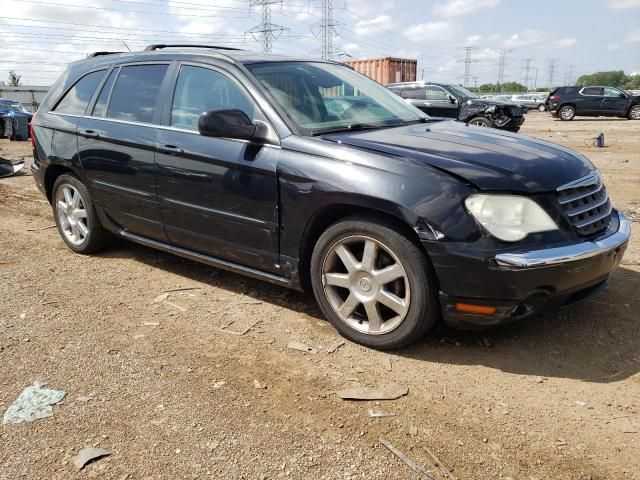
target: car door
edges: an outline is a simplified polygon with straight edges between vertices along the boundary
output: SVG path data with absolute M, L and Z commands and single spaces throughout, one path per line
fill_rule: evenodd
M 274 272 L 279 271 L 278 191 L 277 187 L 276 164 L 279 146 L 259 145 L 243 140 L 202 136 L 198 130 L 198 118 L 201 113 L 211 110 L 234 109 L 242 110 L 252 119 L 267 122 L 250 95 L 237 79 L 219 67 L 187 63 L 182 63 L 175 73 L 175 85 L 156 138 L 156 163 L 158 170 L 158 194 L 168 239 L 174 245 L 248 266 Z
M 414 106 L 424 112 L 430 115 L 433 115 L 433 110 L 432 112 L 431 106 L 426 100 L 424 86 L 418 85 L 412 85 L 404 87 L 400 91 L 400 96 L 406 100 L 410 104 Z
M 601 113 L 604 101 L 604 92 L 602 87 L 584 87 L 579 93 L 579 100 L 576 104 L 576 115 L 600 115 Z
M 88 178 L 95 202 L 119 228 L 145 237 L 162 240 L 166 239 L 157 198 L 154 157 L 156 126 L 161 118 L 159 94 L 170 63 L 145 63 L 125 65 L 114 68 L 104 82 L 99 94 L 90 109 L 90 114 L 81 119 L 78 125 L 78 147 L 80 160 Z
M 426 100 L 431 106 L 432 115 L 438 117 L 457 118 L 458 114 L 458 104 L 453 95 L 449 94 L 446 90 L 439 86 L 435 85 L 427 85 L 425 88 L 425 94 Z M 453 97 L 454 101 L 451 100 Z
M 623 92 L 616 88 L 610 87 L 604 87 L 604 102 L 602 110 L 602 115 L 611 116 L 626 116 L 627 111 L 628 99 L 627 95 Z

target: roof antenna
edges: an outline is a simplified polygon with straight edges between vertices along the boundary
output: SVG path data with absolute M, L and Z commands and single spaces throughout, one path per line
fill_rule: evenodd
M 128 46 L 124 40 L 122 40 L 122 42 L 125 46 L 130 53 L 131 51 L 131 50 Z

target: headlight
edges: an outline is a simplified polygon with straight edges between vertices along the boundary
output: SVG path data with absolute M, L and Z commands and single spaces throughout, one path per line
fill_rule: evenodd
M 545 211 L 534 201 L 527 197 L 512 195 L 480 194 L 470 195 L 464 202 L 468 210 L 479 223 L 491 234 L 498 239 L 509 242 L 513 242 L 521 240 L 531 233 L 555 230 L 559 228 Z

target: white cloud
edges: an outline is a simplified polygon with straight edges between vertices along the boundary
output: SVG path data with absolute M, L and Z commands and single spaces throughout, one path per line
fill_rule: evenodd
M 577 43 L 577 39 L 568 37 L 569 38 L 565 38 L 552 41 L 550 45 L 550 48 L 559 49 L 565 48 L 569 48 L 575 46 Z
M 640 8 L 640 0 L 611 0 L 609 4 L 611 8 L 616 9 L 621 9 Z
M 483 39 L 483 35 L 473 35 L 466 37 L 465 44 L 465 46 L 475 46 L 479 44 Z
M 608 51 L 612 51 L 620 49 L 620 44 L 616 43 L 611 43 L 607 45 L 606 48 Z
M 421 43 L 419 42 L 441 41 L 450 37 L 458 31 L 458 26 L 449 22 L 442 21 L 416 24 L 410 26 L 404 31 L 404 36 L 411 41 Z
M 544 42 L 549 40 L 549 33 L 537 30 L 527 30 L 520 33 L 514 34 L 504 42 L 505 46 L 512 48 L 515 48 L 529 46 L 540 44 Z
M 363 20 L 359 21 L 355 24 L 354 31 L 358 34 L 364 36 L 369 36 L 391 29 L 394 25 L 393 19 L 389 15 L 383 14 L 375 17 L 370 20 Z
M 501 0 L 447 0 L 446 2 L 438 5 L 434 8 L 434 13 L 439 16 L 448 17 L 452 17 L 463 16 L 483 9 L 494 8 L 499 4 Z
M 635 30 L 634 30 L 627 33 L 625 40 L 628 43 L 640 43 L 640 28 Z
M 381 14 L 383 12 L 394 9 L 396 7 L 395 0 L 378 0 L 374 1 L 368 0 L 349 0 L 347 4 L 347 9 L 360 17 L 366 18 Z M 334 1 L 334 8 L 338 8 L 338 5 Z M 302 4 L 307 2 L 298 2 Z

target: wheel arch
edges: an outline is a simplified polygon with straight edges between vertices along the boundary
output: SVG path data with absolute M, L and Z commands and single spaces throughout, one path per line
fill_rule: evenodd
M 77 178 L 81 180 L 80 176 L 77 173 L 74 169 L 68 166 L 59 164 L 50 164 L 45 171 L 44 179 L 44 183 L 47 200 L 51 203 L 53 194 L 53 188 L 56 181 L 61 175 L 66 174 L 71 174 Z

